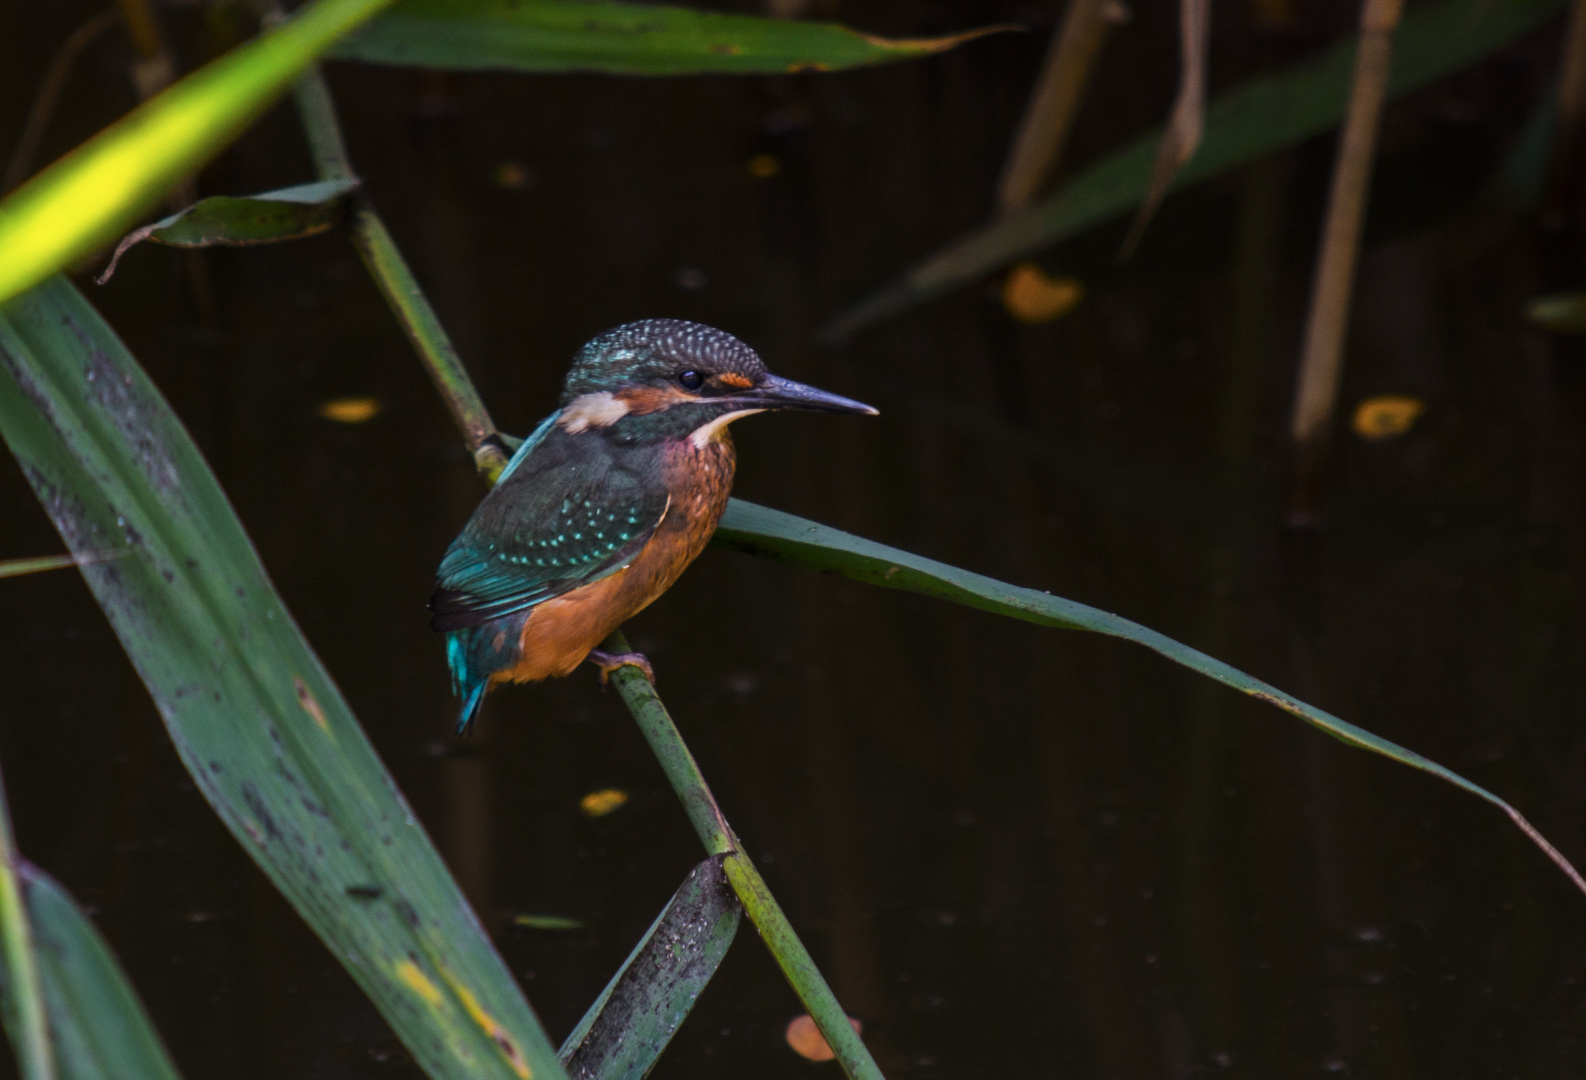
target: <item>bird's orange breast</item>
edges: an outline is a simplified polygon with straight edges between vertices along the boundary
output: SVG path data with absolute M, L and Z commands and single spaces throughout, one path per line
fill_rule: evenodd
M 492 676 L 492 683 L 532 681 L 569 674 L 619 625 L 661 596 L 705 548 L 726 506 L 735 470 L 735 451 L 724 426 L 714 438 L 699 448 L 686 439 L 668 446 L 662 472 L 671 499 L 661 524 L 645 547 L 621 570 L 535 606 L 522 627 L 519 663 Z

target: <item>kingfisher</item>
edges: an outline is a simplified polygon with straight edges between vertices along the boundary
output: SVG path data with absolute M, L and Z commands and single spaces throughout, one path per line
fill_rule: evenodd
M 704 549 L 725 509 L 735 473 L 736 453 L 727 426 L 736 419 L 764 411 L 790 409 L 876 415 L 868 405 L 771 374 L 759 356 L 736 337 L 706 325 L 653 318 L 623 325 L 591 339 L 574 357 L 556 411 L 544 419 L 519 448 L 443 558 L 430 604 L 432 629 L 444 633 L 454 692 L 462 699 L 457 732 L 467 733 L 488 690 L 499 684 L 566 676 L 587 659 L 599 666 L 601 682 L 622 665 L 636 665 L 653 681 L 653 669 L 641 653 L 608 653 L 597 647 L 615 628 L 663 594 Z

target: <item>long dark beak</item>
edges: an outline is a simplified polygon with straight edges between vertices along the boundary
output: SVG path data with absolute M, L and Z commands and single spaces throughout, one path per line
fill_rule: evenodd
M 767 409 L 791 409 L 872 415 L 878 415 L 878 410 L 865 404 L 800 383 L 768 374 L 760 385 L 732 396 L 731 400 L 749 407 Z

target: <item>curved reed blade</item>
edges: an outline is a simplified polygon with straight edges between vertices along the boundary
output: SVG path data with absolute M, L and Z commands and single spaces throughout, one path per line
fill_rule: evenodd
M 1015 586 L 875 542 L 792 515 L 733 498 L 712 541 L 717 546 L 894 589 L 922 594 L 1048 627 L 1090 631 L 1133 641 L 1238 691 L 1278 707 L 1343 742 L 1427 772 L 1498 807 L 1586 894 L 1586 879 L 1508 802 L 1456 773 L 1412 751 L 1302 701 L 1227 664 L 1125 618 L 1037 590 Z
M 0 430 L 70 551 L 127 550 L 126 557 L 85 567 L 84 576 L 153 698 L 185 767 L 228 828 L 368 994 L 423 1069 L 438 1080 L 553 1080 L 564 1075 L 553 1049 L 517 986 L 331 679 L 287 612 L 219 485 L 175 415 L 112 331 L 71 285 L 58 277 L 0 308 Z

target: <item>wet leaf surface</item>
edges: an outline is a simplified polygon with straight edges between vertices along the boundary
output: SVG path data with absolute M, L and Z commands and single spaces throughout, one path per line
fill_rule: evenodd
M 558 1052 L 573 1080 L 638 1080 L 649 1072 L 716 971 L 736 935 L 743 909 L 729 886 L 719 855 L 699 863 Z

